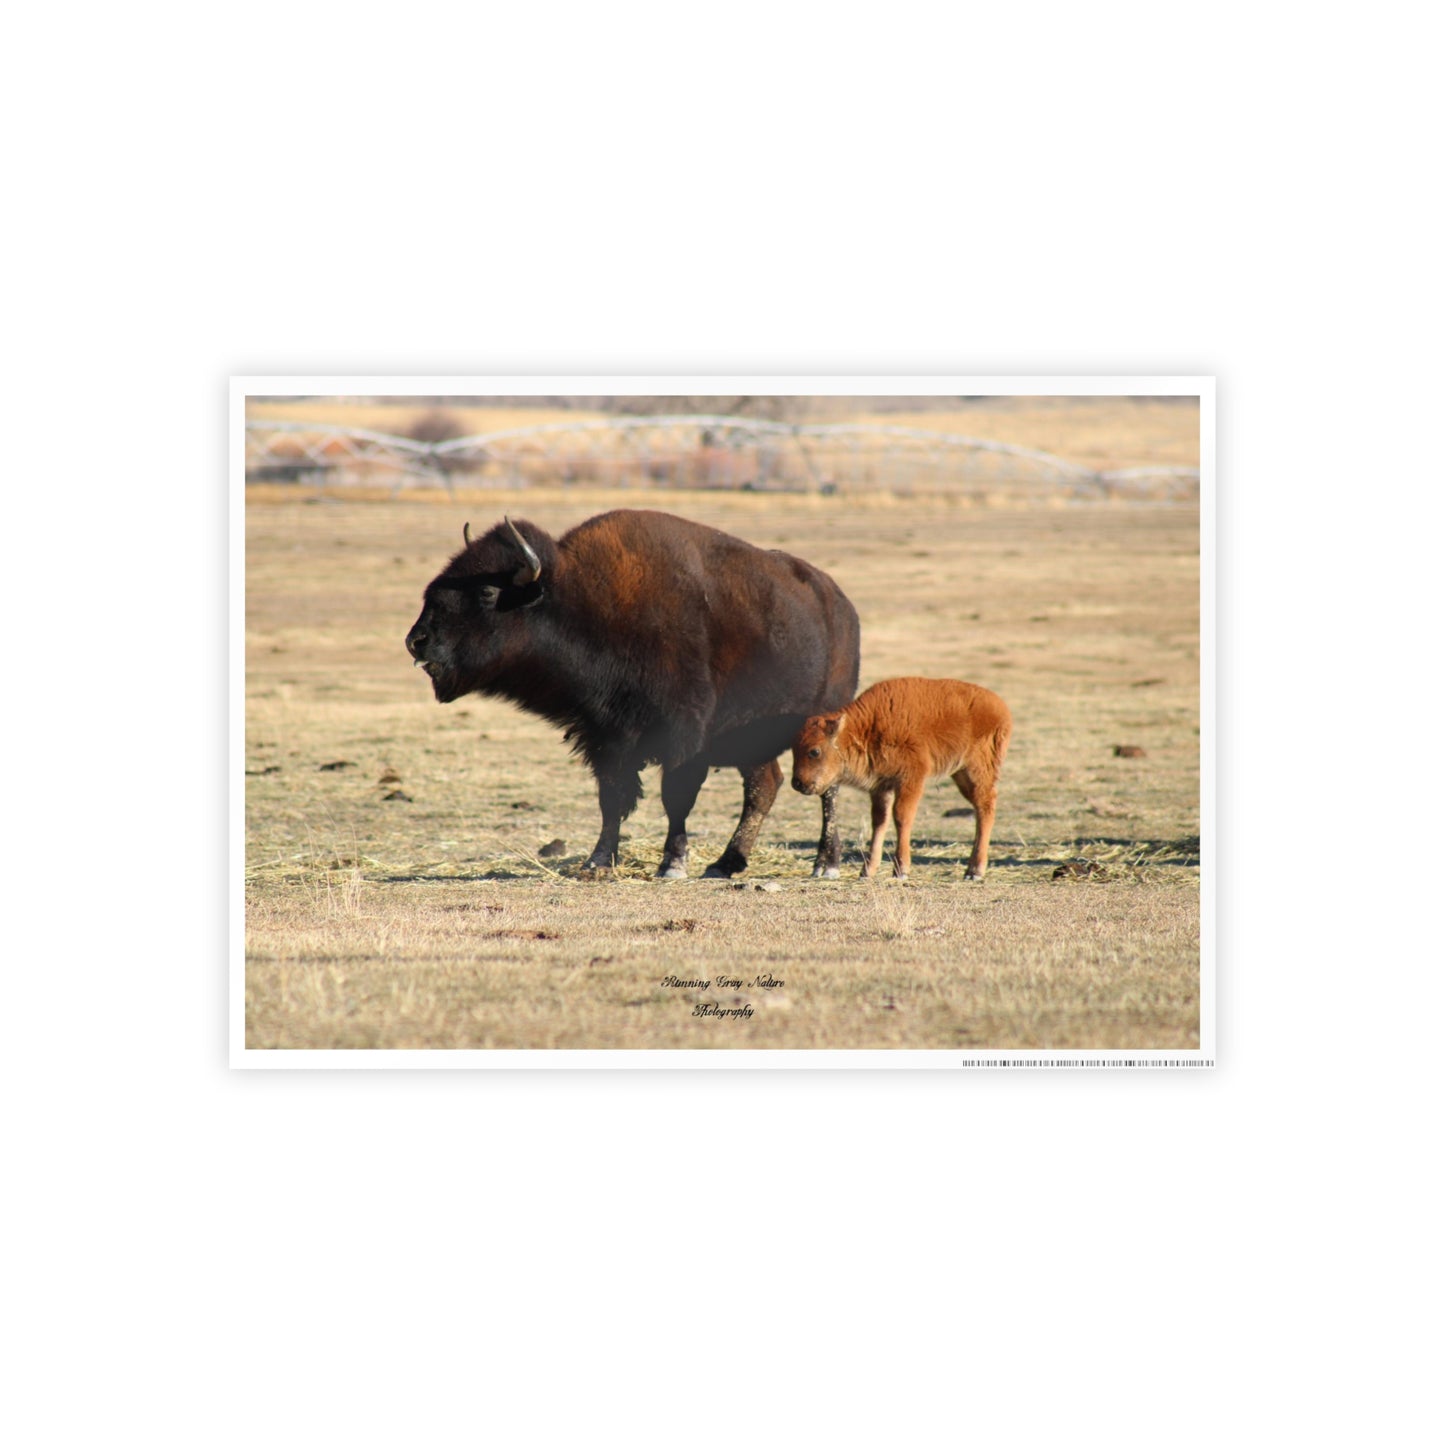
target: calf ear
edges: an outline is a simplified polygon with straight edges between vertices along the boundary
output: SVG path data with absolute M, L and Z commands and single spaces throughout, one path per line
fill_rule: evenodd
M 823 729 L 824 733 L 831 737 L 835 737 L 841 732 L 843 724 L 843 718 L 841 714 L 823 720 Z

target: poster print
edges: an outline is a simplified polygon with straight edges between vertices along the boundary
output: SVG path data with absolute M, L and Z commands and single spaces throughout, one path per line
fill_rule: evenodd
M 1213 388 L 1209 379 L 751 378 L 260 378 L 235 378 L 232 390 L 233 959 L 231 1056 L 236 1066 L 1207 1067 L 1213 1062 L 1210 688 Z

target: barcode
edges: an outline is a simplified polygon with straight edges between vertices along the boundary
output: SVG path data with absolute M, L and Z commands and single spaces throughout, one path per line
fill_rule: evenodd
M 1069 1059 L 975 1059 L 965 1058 L 960 1061 L 964 1068 L 1213 1068 L 1213 1059 L 1093 1059 L 1089 1060 Z

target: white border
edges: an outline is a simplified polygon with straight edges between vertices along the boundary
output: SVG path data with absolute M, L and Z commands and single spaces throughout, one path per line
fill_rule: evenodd
M 1210 1071 L 1216 1059 L 1215 793 L 1216 415 L 1214 377 L 948 376 L 233 376 L 230 383 L 229 488 L 229 801 L 230 946 L 229 1029 L 231 1068 L 253 1069 L 863 1069 L 942 1069 L 969 1074 L 1091 1072 L 1178 1067 L 1180 1072 Z M 1200 823 L 1201 827 L 1200 1048 L 1193 1050 L 682 1050 L 248 1050 L 245 1045 L 245 792 L 244 788 L 245 668 L 245 408 L 250 397 L 381 395 L 514 396 L 561 395 L 744 395 L 1194 396 L 1200 404 Z

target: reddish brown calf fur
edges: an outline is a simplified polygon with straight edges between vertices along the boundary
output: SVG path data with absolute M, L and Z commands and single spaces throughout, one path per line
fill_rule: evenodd
M 995 815 L 998 778 L 1013 726 L 1009 707 L 996 693 L 967 682 L 946 679 L 898 678 L 877 683 L 842 710 L 809 718 L 793 746 L 793 787 L 803 793 L 818 794 L 837 782 L 862 789 L 871 794 L 873 835 L 862 877 L 871 879 L 879 868 L 890 806 L 897 831 L 896 876 L 909 875 L 911 826 L 928 780 L 948 774 L 975 810 L 977 830 L 965 877 L 980 880 L 986 872 L 989 838 Z

